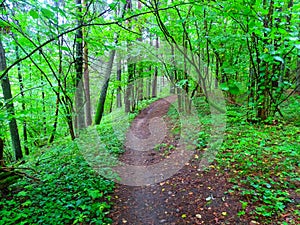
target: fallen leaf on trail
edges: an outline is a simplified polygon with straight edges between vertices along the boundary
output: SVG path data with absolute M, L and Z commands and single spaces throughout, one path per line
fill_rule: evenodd
M 208 197 L 204 200 L 209 201 L 213 198 L 210 196 Z
M 187 217 L 187 215 L 186 214 L 182 214 L 182 216 L 181 216 L 183 219 Z
M 224 216 L 227 216 L 227 212 L 222 212 L 223 217 Z
M 199 220 L 200 219 L 203 217 L 199 214 L 196 214 L 196 216 Z
M 214 199 L 213 195 L 211 195 L 205 199 L 207 201 L 214 200 Z

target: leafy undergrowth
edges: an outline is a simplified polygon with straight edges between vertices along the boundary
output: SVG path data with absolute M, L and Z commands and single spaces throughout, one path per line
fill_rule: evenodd
M 40 149 L 26 159 L 26 163 L 20 166 L 20 168 L 25 168 L 27 176 L 21 179 L 16 183 L 10 186 L 8 190 L 0 195 L 0 225 L 21 224 L 111 224 L 111 219 L 107 217 L 111 206 L 110 194 L 113 193 L 115 183 L 111 180 L 116 179 L 116 175 L 112 173 L 111 167 L 117 163 L 117 156 L 123 152 L 123 143 L 126 132 L 132 120 L 139 111 L 149 105 L 155 99 L 151 99 L 140 103 L 135 112 L 128 115 L 124 113 L 124 109 L 120 109 L 104 117 L 101 125 L 90 127 L 82 131 L 79 137 L 74 142 L 61 139 L 62 143 Z
M 9 188 L 9 195 L 1 196 L 0 207 L 0 224 L 53 224 L 54 220 L 56 224 L 102 224 L 109 223 L 110 219 L 106 218 L 110 208 L 110 193 L 113 191 L 114 183 L 99 176 L 89 166 L 80 153 L 75 143 L 67 142 L 66 144 L 44 149 L 40 152 L 30 158 L 26 164 L 21 166 L 32 168 L 36 171 L 27 174 L 39 180 L 27 178 L 22 179 L 18 182 Z
M 234 107 L 230 108 L 227 113 L 228 119 L 225 139 L 222 147 L 222 151 L 218 154 L 217 161 L 221 170 L 229 172 L 232 175 L 230 180 L 233 184 L 232 188 L 229 192 L 236 193 L 242 196 L 244 200 L 241 202 L 243 210 L 239 212 L 238 216 L 245 216 L 250 217 L 265 224 L 295 224 L 299 224 L 299 195 L 299 186 L 300 138 L 299 115 L 293 111 L 296 107 L 299 114 L 299 98 L 297 105 L 294 98 L 292 105 L 293 109 L 287 107 L 284 112 L 288 113 L 289 122 L 274 120 L 272 125 L 271 123 L 252 124 L 245 122 L 245 115 L 243 109 Z M 294 118 L 291 117 L 291 112 L 293 112 Z

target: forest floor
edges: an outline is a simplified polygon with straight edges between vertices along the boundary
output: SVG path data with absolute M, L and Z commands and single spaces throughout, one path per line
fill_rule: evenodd
M 113 198 L 113 208 L 110 215 L 114 222 L 113 224 L 147 225 L 166 224 L 166 225 L 189 224 L 260 224 L 247 216 L 240 217 L 236 214 L 242 210 L 241 197 L 227 191 L 233 186 L 227 179 L 231 176 L 224 171 L 221 174 L 212 163 L 209 167 L 209 170 L 202 171 L 198 169 L 199 163 L 199 158 L 203 152 L 199 150 L 194 152 L 194 156 L 174 175 L 170 178 L 157 183 L 154 183 L 149 180 L 149 184 L 141 186 L 117 184 Z M 149 121 L 154 118 L 162 118 L 167 125 L 167 133 L 164 138 L 163 143 L 159 149 L 153 148 L 147 151 L 137 151 L 127 147 L 124 154 L 122 154 L 120 160 L 131 165 L 142 166 L 146 167 L 161 162 L 172 155 L 175 152 L 170 150 L 169 146 L 178 146 L 178 137 L 170 132 L 173 126 L 171 119 L 166 116 L 170 106 L 170 101 L 174 101 L 174 99 L 160 99 L 145 109 L 134 119 L 128 132 L 132 132 L 141 139 L 147 139 L 151 133 L 149 129 Z M 138 173 L 142 180 L 147 181 L 148 173 Z M 137 140 L 131 140 L 132 135 L 128 135 L 126 142 L 132 142 Z
M 194 100 L 197 113 L 196 117 L 186 117 L 177 111 L 176 97 L 170 97 L 139 104 L 140 109 L 145 108 L 138 113 L 126 114 L 121 109 L 103 119 L 101 126 L 92 126 L 83 132 L 75 142 L 67 137 L 50 146 L 36 149 L 26 159 L 26 163 L 19 165 L 8 165 L 8 169 L 17 168 L 21 177 L 9 186 L 3 181 L 7 188 L 0 191 L 0 225 L 29 224 L 84 224 L 173 225 L 189 224 L 276 225 L 300 225 L 300 180 L 299 176 L 300 148 L 300 117 L 299 113 L 300 96 L 294 96 L 281 107 L 285 118 L 277 118 L 268 122 L 252 123 L 246 121 L 244 108 L 226 104 L 226 125 L 223 142 L 214 161 L 203 170 L 201 162 L 210 151 L 212 118 L 210 108 L 205 99 L 200 97 Z M 190 148 L 189 141 L 195 143 L 195 148 Z M 195 129 L 184 129 L 192 124 Z M 121 180 L 116 179 L 118 173 Z

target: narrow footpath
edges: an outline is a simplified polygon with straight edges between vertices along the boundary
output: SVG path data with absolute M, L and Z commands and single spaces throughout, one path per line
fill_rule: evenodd
M 191 160 L 185 163 L 181 169 L 175 174 L 167 179 L 158 180 L 155 184 L 145 169 L 138 173 L 138 178 L 132 180 L 132 184 L 117 184 L 115 192 L 112 198 L 114 204 L 110 216 L 113 220 L 115 225 L 119 224 L 140 225 L 157 225 L 161 224 L 170 225 L 193 224 L 223 224 L 240 225 L 250 224 L 250 220 L 238 218 L 237 213 L 241 210 L 241 204 L 238 196 L 232 195 L 228 192 L 232 185 L 228 181 L 228 177 L 225 173 L 221 173 L 216 170 L 214 164 L 210 165 L 210 170 L 202 171 L 198 170 L 199 158 L 201 155 L 201 151 L 194 151 Z M 157 165 L 170 157 L 180 157 L 171 146 L 178 146 L 178 137 L 170 131 L 174 128 L 174 125 L 166 115 L 172 102 L 176 101 L 176 97 L 172 96 L 165 99 L 159 99 L 141 112 L 133 121 L 126 137 L 125 148 L 125 152 L 120 159 L 124 164 L 146 168 Z M 159 149 L 153 140 L 159 140 Z M 148 145 L 143 142 L 143 140 L 151 140 Z M 139 182 L 146 183 L 140 187 Z M 137 149 L 140 143 L 140 149 Z

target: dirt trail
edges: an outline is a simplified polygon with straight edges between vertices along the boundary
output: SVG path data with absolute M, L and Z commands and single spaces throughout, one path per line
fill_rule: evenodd
M 195 150 L 195 155 L 177 174 L 166 180 L 153 184 L 149 179 L 149 184 L 143 186 L 117 185 L 113 198 L 114 206 L 110 216 L 116 224 L 145 225 L 156 225 L 163 224 L 167 225 L 188 224 L 249 224 L 249 222 L 242 220 L 236 216 L 237 212 L 241 210 L 241 205 L 237 196 L 236 197 L 225 193 L 231 186 L 225 174 L 219 175 L 214 168 L 207 172 L 198 171 L 198 158 L 201 152 Z M 161 99 L 153 103 L 139 114 L 132 123 L 127 135 L 125 145 L 125 153 L 121 156 L 120 160 L 127 164 L 139 166 L 144 166 L 155 165 L 168 157 L 165 153 L 167 149 L 161 148 L 159 151 L 152 148 L 157 144 L 148 140 L 158 140 L 165 144 L 165 148 L 171 145 L 176 147 L 178 137 L 171 134 L 172 124 L 169 119 L 163 116 L 168 112 L 171 103 L 177 99 L 173 96 L 166 99 Z M 149 175 L 145 171 L 139 174 L 140 178 L 147 182 Z M 158 126 L 161 131 L 151 133 L 151 131 L 155 131 Z M 136 149 L 139 145 L 141 149 Z

